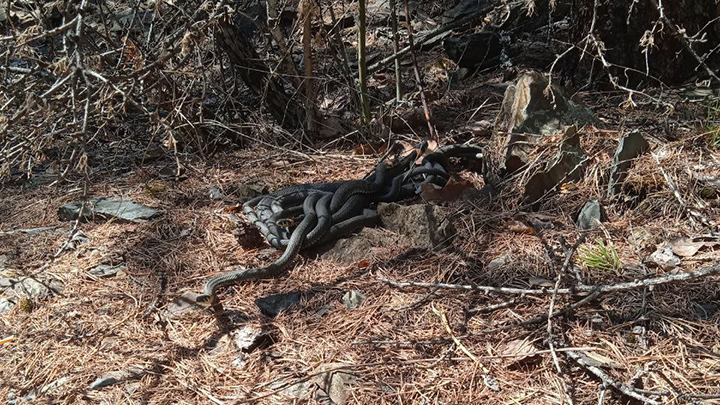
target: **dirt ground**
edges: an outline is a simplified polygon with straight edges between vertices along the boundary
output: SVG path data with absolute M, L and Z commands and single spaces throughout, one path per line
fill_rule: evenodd
M 90 195 L 126 197 L 164 211 L 163 217 L 141 224 L 109 220 L 77 224 L 89 241 L 58 255 L 74 223 L 58 221 L 57 208 L 81 196 L 79 182 L 50 187 L 5 186 L 0 193 L 1 236 L 0 251 L 6 268 L 62 287 L 42 299 L 4 291 L 18 304 L 1 316 L 0 394 L 6 403 L 144 403 L 153 404 L 320 403 L 324 390 L 349 403 L 450 404 L 494 402 L 540 404 L 626 402 L 615 389 L 605 387 L 590 367 L 660 403 L 720 403 L 719 285 L 717 276 L 606 293 L 582 303 L 583 295 L 491 293 L 445 288 L 399 288 L 384 281 L 490 286 L 552 291 L 559 273 L 573 269 L 587 285 L 608 285 L 707 268 L 717 259 L 717 245 L 707 244 L 672 271 L 646 265 L 646 258 L 662 243 L 679 236 L 693 237 L 703 233 L 703 225 L 681 208 L 663 173 L 673 180 L 689 207 L 701 206 L 700 214 L 716 222 L 720 206 L 717 198 L 700 198 L 701 186 L 690 178 L 688 167 L 718 168 L 720 153 L 706 146 L 696 127 L 672 143 L 648 134 L 658 161 L 650 153 L 637 160 L 624 188 L 626 195 L 643 195 L 639 203 L 623 197 L 611 201 L 604 198 L 602 174 L 609 166 L 620 132 L 611 130 L 586 129 L 581 143 L 593 160 L 584 181 L 551 196 L 538 211 L 519 210 L 518 187 L 511 183 L 495 200 L 478 206 L 465 200 L 440 204 L 452 211 L 458 235 L 449 247 L 428 251 L 399 243 L 369 251 L 368 258 L 347 266 L 304 255 L 285 277 L 233 287 L 222 295 L 225 312 L 219 315 L 200 308 L 175 317 L 167 311 L 174 299 L 187 292 L 200 292 L 204 280 L 229 264 L 262 265 L 278 255 L 264 246 L 249 246 L 238 237 L 230 213 L 239 200 L 232 192 L 237 183 L 266 186 L 269 190 L 291 183 L 352 178 L 371 169 L 377 157 L 329 149 L 303 156 L 278 149 L 249 149 L 219 154 L 206 161 L 190 157 L 184 179 L 178 182 L 158 174 L 172 160 L 139 166 L 122 175 L 95 177 Z M 574 246 L 581 237 L 590 242 L 602 237 L 616 247 L 622 267 L 612 270 L 593 269 L 579 263 Z M 610 219 L 599 230 L 579 231 L 573 223 L 574 215 L 591 196 L 603 200 Z M 263 314 L 254 303 L 258 297 L 299 291 L 301 301 L 273 319 Z M 93 277 L 88 271 L 100 263 L 127 265 L 125 272 L 110 278 Z M 356 310 L 345 309 L 341 298 L 349 291 L 359 291 L 367 298 Z M 113 385 L 92 389 L 91 384 L 106 372 L 122 372 Z M 245 333 L 263 335 L 258 344 L 244 350 L 237 348 Z M 214 186 L 227 195 L 226 201 L 211 200 L 208 191 Z M 31 235 L 8 230 L 54 227 Z M 620 110 L 596 108 L 601 116 L 625 114 Z M 571 357 L 578 352 L 595 362 L 583 365 Z M 548 322 L 545 317 L 551 309 L 562 314 Z M 567 273 L 558 286 L 563 288 L 574 277 Z M 477 176 L 463 172 L 463 177 L 478 183 Z

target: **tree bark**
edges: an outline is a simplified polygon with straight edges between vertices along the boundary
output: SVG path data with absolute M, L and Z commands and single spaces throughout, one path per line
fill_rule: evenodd
M 227 53 L 232 64 L 236 66 L 242 80 L 257 97 L 261 98 L 265 106 L 277 122 L 284 128 L 291 131 L 301 128 L 304 121 L 304 112 L 297 102 L 286 93 L 282 82 L 278 77 L 270 74 L 271 70 L 260 58 L 249 39 L 239 31 L 235 25 L 225 20 L 220 22 L 216 37 L 218 47 Z
M 676 0 L 655 1 L 649 0 L 571 0 L 571 42 L 581 44 L 580 49 L 568 55 L 564 73 L 575 85 L 585 85 L 589 76 L 591 81 L 597 79 L 598 75 L 607 77 L 608 73 L 619 79 L 622 85 L 633 85 L 644 84 L 657 85 L 661 82 L 668 84 L 678 84 L 695 77 L 708 78 L 708 70 L 698 62 L 699 59 L 715 70 L 720 64 L 720 51 L 718 47 L 720 36 L 720 21 L 711 21 L 720 15 L 720 8 L 712 1 Z M 603 57 L 611 66 L 605 69 L 598 55 L 597 43 L 604 45 Z M 691 37 L 699 33 L 698 38 L 705 36 L 705 41 L 687 41 L 683 36 Z M 591 33 L 598 42 L 585 41 Z M 660 18 L 659 5 L 663 7 L 664 17 Z M 581 53 L 583 49 L 587 52 L 581 59 Z M 593 77 L 587 75 L 592 69 Z M 674 27 L 668 25 L 670 21 Z

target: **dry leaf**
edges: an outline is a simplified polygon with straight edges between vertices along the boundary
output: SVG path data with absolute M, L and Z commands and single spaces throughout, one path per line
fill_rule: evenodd
M 370 155 L 378 153 L 384 153 L 386 149 L 385 143 L 381 142 L 373 142 L 369 143 L 361 144 L 355 147 L 354 152 L 355 155 Z
M 370 265 L 370 261 L 367 259 L 363 259 L 356 263 L 356 267 L 359 269 L 363 269 L 369 267 Z
M 439 145 L 437 141 L 430 139 L 432 140 L 427 140 L 425 144 L 426 146 L 424 150 L 417 150 L 418 156 L 415 162 L 417 165 L 421 165 L 424 163 L 423 160 L 426 156 L 435 152 L 439 149 Z M 424 114 L 423 117 L 424 120 Z
M 706 244 L 703 242 L 697 242 L 690 238 L 680 237 L 672 240 L 668 243 L 672 250 L 675 255 L 682 257 L 688 257 L 693 256 Z
M 619 369 L 623 369 L 624 367 L 623 365 L 613 360 L 594 351 L 589 351 L 584 353 L 586 357 L 586 361 L 590 359 L 589 363 L 593 363 L 591 365 L 598 367 L 612 368 Z
M 560 188 L 561 195 L 562 194 L 569 194 L 569 193 L 578 189 L 578 185 L 571 183 L 563 183 Z
M 526 224 L 520 221 L 516 220 L 511 220 L 505 223 L 506 229 L 512 232 L 517 233 L 530 235 L 534 235 L 537 233 L 533 227 Z
M 527 340 L 514 340 L 507 343 L 501 352 L 503 356 L 512 356 L 511 361 L 508 365 L 508 368 L 515 368 L 522 365 L 527 365 L 527 363 L 538 358 L 537 349 Z
M 471 182 L 465 179 L 461 179 L 460 181 L 455 181 L 452 177 L 444 187 L 439 189 L 432 184 L 426 183 L 421 186 L 422 190 L 421 196 L 425 201 L 432 202 L 445 202 L 454 201 L 460 198 L 464 190 L 474 188 Z

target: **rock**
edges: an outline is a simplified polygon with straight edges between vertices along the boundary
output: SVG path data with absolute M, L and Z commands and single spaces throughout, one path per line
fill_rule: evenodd
M 682 237 L 678 237 L 680 238 L 675 238 L 669 241 L 666 245 L 669 246 L 674 254 L 680 257 L 689 257 L 693 256 L 701 249 L 705 246 L 705 242 L 698 240 L 694 240 L 690 238 Z
M 209 198 L 213 200 L 222 200 L 224 197 L 223 193 L 216 187 L 211 187 L 208 191 Z
M 146 372 L 142 368 L 133 366 L 123 370 L 106 372 L 99 377 L 87 387 L 92 390 L 103 388 L 117 383 L 140 378 Z
M 46 227 L 27 228 L 15 230 L 5 231 L 0 231 L 0 235 L 9 235 L 14 234 L 18 232 L 29 235 L 36 235 L 46 231 L 54 230 L 60 228 L 59 226 L 44 226 Z
M 85 244 L 89 242 L 89 237 L 83 232 L 77 229 L 72 236 L 69 242 L 63 246 L 63 252 L 67 252 L 76 250 L 79 245 Z
M 681 261 L 678 257 L 674 255 L 671 247 L 667 246 L 662 246 L 659 248 L 648 257 L 647 262 L 658 266 L 664 270 L 670 270 L 680 265 Z
M 360 292 L 355 290 L 352 290 L 345 293 L 342 299 L 346 309 L 348 310 L 352 310 L 356 309 L 365 301 L 366 297 Z
M 75 220 L 79 218 L 84 221 L 93 219 L 97 216 L 103 218 L 112 217 L 133 222 L 143 222 L 163 214 L 162 212 L 146 206 L 136 203 L 131 200 L 118 198 L 95 198 L 87 201 L 82 213 L 80 212 L 83 202 L 79 201 L 64 205 L 58 209 L 58 216 L 60 220 L 65 221 Z
M 414 247 L 432 248 L 449 243 L 455 235 L 455 230 L 450 221 L 449 210 L 436 205 L 420 204 L 405 206 L 393 203 L 380 203 L 377 208 L 382 226 L 402 236 L 402 241 Z
M 528 204 L 537 204 L 541 198 L 561 184 L 579 180 L 583 175 L 585 164 L 585 154 L 580 145 L 579 140 L 580 136 L 575 126 L 570 126 L 567 130 L 560 145 L 560 149 L 553 159 L 546 164 L 545 170 L 536 172 L 526 183 L 523 199 Z
M 7 312 L 12 309 L 12 308 L 15 304 L 13 302 L 8 300 L 4 298 L 0 298 L 0 314 Z
M 500 256 L 502 257 L 495 258 L 490 261 L 486 266 L 486 271 L 495 271 L 503 267 L 508 261 L 508 260 L 507 256 Z
M 96 266 L 89 270 L 90 274 L 97 277 L 112 277 L 118 275 L 123 275 L 127 269 L 126 265 L 122 264 L 114 265 L 101 264 Z
M 251 185 L 243 183 L 235 183 L 227 187 L 226 192 L 226 196 L 232 196 L 239 199 L 250 199 L 258 196 L 264 194 L 265 189 L 261 186 L 257 185 Z
M 552 86 L 552 93 L 546 94 L 549 82 L 543 74 L 531 70 L 521 75 L 514 85 L 508 86 L 497 121 L 496 130 L 503 134 L 507 134 L 504 142 L 503 151 L 504 157 L 499 159 L 501 172 L 513 173 L 528 163 L 528 154 L 542 138 L 552 136 L 564 131 L 568 127 L 574 125 L 582 126 L 596 121 L 592 113 L 586 108 L 572 101 L 564 89 L 555 82 Z
M 274 317 L 293 306 L 296 303 L 300 301 L 301 296 L 299 292 L 292 292 L 294 293 L 276 294 L 256 299 L 255 302 L 264 314 L 270 317 Z
M 501 63 L 501 58 L 502 46 L 499 35 L 489 30 L 461 37 L 446 37 L 443 42 L 443 47 L 449 59 L 455 62 L 459 67 L 474 70 L 497 66 Z
M 21 295 L 26 294 L 31 297 L 42 298 L 48 295 L 50 290 L 46 285 L 34 279 L 30 278 L 25 278 L 20 282 L 15 285 L 14 289 L 17 295 Z
M 365 228 L 348 238 L 342 238 L 332 242 L 326 246 L 321 248 L 320 259 L 328 260 L 343 264 L 350 265 L 357 263 L 363 260 L 371 259 L 374 255 L 373 253 L 376 248 L 386 246 L 397 244 L 399 237 L 395 235 L 376 228 Z
M 350 395 L 351 389 L 356 377 L 347 371 L 346 364 L 338 363 L 330 363 L 322 365 L 312 372 L 313 377 L 301 383 L 293 385 L 283 391 L 285 394 L 298 399 L 305 400 L 310 399 L 312 395 L 317 402 L 324 404 L 329 404 L 342 405 L 346 403 Z
M 180 296 L 175 298 L 168 306 L 166 310 L 168 315 L 175 318 L 178 318 L 190 312 L 203 309 L 204 308 L 197 304 L 197 298 L 199 294 L 191 292 L 186 292 Z
M 245 352 L 249 352 L 256 346 L 258 341 L 264 334 L 262 330 L 258 327 L 253 325 L 246 325 L 242 327 L 231 332 L 233 339 L 235 344 L 238 349 Z
M 610 172 L 610 178 L 607 189 L 607 195 L 612 196 L 619 192 L 623 182 L 627 176 L 627 173 L 634 159 L 648 151 L 651 146 L 638 131 L 634 131 L 621 139 L 612 161 Z
M 577 217 L 576 224 L 579 229 L 587 230 L 596 228 L 603 222 L 607 222 L 607 215 L 604 208 L 600 203 L 598 199 L 593 198 L 587 201 L 580 211 Z

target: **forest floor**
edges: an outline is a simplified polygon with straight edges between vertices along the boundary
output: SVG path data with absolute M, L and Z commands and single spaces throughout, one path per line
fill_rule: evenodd
M 670 89 L 647 94 L 618 91 L 580 91 L 574 96 L 594 113 L 600 124 L 580 129 L 580 144 L 588 158 L 584 178 L 550 193 L 534 210 L 522 204 L 527 171 L 506 180 L 493 200 L 432 202 L 450 214 L 457 235 L 440 249 L 417 248 L 397 237 L 393 243 L 368 249 L 366 257 L 347 265 L 303 253 L 284 276 L 229 287 L 222 294 L 223 314 L 200 308 L 176 313 L 177 302 L 185 293 L 200 293 L 206 280 L 230 265 L 260 266 L 272 262 L 280 253 L 237 234 L 254 230 L 237 210 L 243 184 L 272 191 L 286 185 L 359 178 L 373 168 L 381 154 L 364 152 L 369 144 L 401 140 L 415 145 L 426 127 L 418 92 L 407 94 L 399 115 L 407 124 L 390 129 L 378 119 L 369 139 L 343 127 L 350 97 L 329 40 L 315 44 L 319 112 L 335 118 L 332 137 L 309 140 L 285 136 L 241 84 L 223 54 L 214 50 L 212 31 L 220 19 L 208 1 L 194 7 L 165 2 L 81 2 L 114 15 L 112 21 L 78 10 L 77 22 L 89 26 L 83 39 L 44 24 L 64 24 L 72 2 L 43 2 L 46 15 L 33 26 L 35 6 L 22 10 L 26 40 L 4 58 L 25 61 L 2 72 L 14 92 L 2 106 L 29 106 L 7 132 L 24 144 L 30 135 L 48 154 L 31 181 L 0 184 L 0 401 L 4 404 L 276 404 L 299 403 L 394 404 L 720 404 L 720 189 L 720 104 Z M 426 92 L 441 144 L 469 142 L 485 145 L 495 143 L 494 127 L 504 96 L 503 72 L 491 71 L 453 85 L 442 48 L 417 52 Z M 140 223 L 108 219 L 77 223 L 58 219 L 58 208 L 86 196 L 124 198 L 162 211 L 161 217 Z M 620 139 L 636 129 L 650 142 L 650 151 L 635 159 L 619 194 L 607 197 L 607 176 Z M 374 62 L 390 54 L 387 17 L 370 9 L 368 44 Z M 594 230 L 579 230 L 575 223 L 576 214 L 592 197 L 601 201 L 608 219 Z M 260 310 L 255 300 L 274 294 L 299 293 L 299 302 L 272 318 Z M 375 108 L 396 97 L 391 75 L 378 71 L 368 79 Z M 442 23 L 441 13 L 457 2 L 411 2 L 435 19 L 413 20 L 414 29 L 429 31 Z M 341 45 L 354 55 L 356 2 L 344 2 Z M 232 148 L 202 156 L 193 149 L 202 135 L 214 141 L 228 134 L 239 136 Z M 94 133 L 87 157 L 73 154 L 83 110 Z M 533 151 L 539 162 L 547 162 L 560 140 L 551 136 Z M 58 175 L 51 152 L 69 168 L 65 182 L 48 185 Z M 100 265 L 123 267 L 114 277 L 102 277 L 91 273 Z M 413 72 L 405 57 L 402 67 L 408 93 L 415 90 Z M 298 30 L 291 28 L 295 48 L 287 59 L 302 60 Z M 476 173 L 457 174 L 479 189 L 485 181 Z M 265 46 L 259 58 L 280 62 L 273 47 Z M 344 296 L 365 296 L 356 308 L 345 307 Z M 87 77 L 79 80 L 76 62 L 85 57 Z M 75 40 L 86 56 L 68 59 Z M 571 290 L 579 285 L 603 287 L 599 292 Z M 116 81 L 87 76 L 94 68 Z M 72 157 L 87 164 L 87 179 Z M 418 284 L 403 288 L 387 281 Z M 403 204 L 430 204 L 418 198 Z
M 326 390 L 332 401 L 361 404 L 504 403 L 526 404 L 597 403 L 625 403 L 617 390 L 604 384 L 593 368 L 653 403 L 720 403 L 720 281 L 717 275 L 677 283 L 607 292 L 588 301 L 570 294 L 504 294 L 441 288 L 398 288 L 381 280 L 553 290 L 560 273 L 560 288 L 577 276 L 587 285 L 610 285 L 710 268 L 718 259 L 718 239 L 688 209 L 714 222 L 720 217 L 720 198 L 693 179 L 692 172 L 720 173 L 720 150 L 698 118 L 673 121 L 673 140 L 667 138 L 650 105 L 630 111 L 618 107 L 623 94 L 581 94 L 608 129 L 585 129 L 581 144 L 591 158 L 585 180 L 549 197 L 537 211 L 518 209 L 521 186 L 510 183 L 496 199 L 478 206 L 466 200 L 440 204 L 453 212 L 457 236 L 449 247 L 427 250 L 399 243 L 368 251 L 367 258 L 349 266 L 304 255 L 287 274 L 276 279 L 239 285 L 223 294 L 225 312 L 221 317 L 201 308 L 174 317 L 167 308 L 185 292 L 200 292 L 204 281 L 230 264 L 261 265 L 277 254 L 243 244 L 229 215 L 240 200 L 233 193 L 237 184 L 261 185 L 271 190 L 294 183 L 356 178 L 371 169 L 379 155 L 357 155 L 352 148 L 363 141 L 312 145 L 300 154 L 285 149 L 254 146 L 201 159 L 187 155 L 182 181 L 160 174 L 175 163 L 170 157 L 117 174 L 91 174 L 90 196 L 124 197 L 163 211 L 164 216 L 141 224 L 111 220 L 76 224 L 88 240 L 64 252 L 74 222 L 60 222 L 57 208 L 82 196 L 81 182 L 51 186 L 7 185 L 0 188 L 0 269 L 62 286 L 47 296 L 30 298 L 5 286 L 3 296 L 18 304 L 1 315 L 0 395 L 5 403 L 138 403 L 159 404 L 316 403 Z M 468 132 L 467 127 L 495 118 L 503 92 L 477 83 L 472 103 L 452 92 L 441 99 L 448 104 L 438 118 L 449 123 L 440 140 L 450 143 L 458 139 L 487 143 L 490 135 Z M 649 139 L 653 150 L 636 161 L 620 197 L 605 198 L 604 177 L 621 134 L 637 128 Z M 600 237 L 617 251 L 620 266 L 603 270 L 582 264 L 576 242 L 582 238 L 591 245 Z M 572 217 L 593 196 L 603 201 L 609 220 L 596 230 L 579 231 Z M 258 297 L 299 291 L 302 301 L 273 318 L 262 314 L 254 302 Z M 675 243 L 681 264 L 665 269 L 648 264 L 648 257 L 663 243 Z M 125 264 L 124 272 L 102 279 L 88 272 L 99 264 Z M 356 310 L 345 309 L 341 298 L 350 291 L 359 291 L 367 298 Z M 108 372 L 117 372 L 115 384 L 90 389 L 92 383 Z M 241 340 L 261 334 L 260 343 L 242 350 Z M 580 303 L 549 322 L 542 317 Z M 225 200 L 210 199 L 211 188 L 220 190 Z M 52 227 L 33 235 L 17 229 Z M 478 176 L 463 172 L 464 177 L 481 186 Z M 580 353 L 585 363 L 572 359 Z

